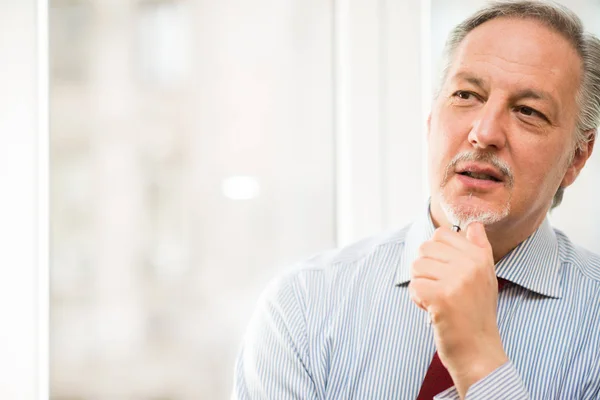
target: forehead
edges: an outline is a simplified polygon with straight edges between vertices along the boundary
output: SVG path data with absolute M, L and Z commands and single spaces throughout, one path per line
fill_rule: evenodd
M 490 84 L 519 86 L 519 90 L 536 88 L 553 93 L 561 99 L 571 98 L 574 102 L 582 74 L 582 62 L 576 50 L 566 38 L 537 20 L 509 18 L 498 18 L 486 22 L 471 31 L 456 49 L 448 75 L 451 78 L 458 73 L 465 71 L 475 73 Z

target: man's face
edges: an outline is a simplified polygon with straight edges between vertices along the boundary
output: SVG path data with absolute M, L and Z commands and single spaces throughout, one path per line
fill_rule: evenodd
M 484 23 L 469 33 L 457 49 L 451 66 L 439 95 L 434 103 L 429 123 L 429 168 L 432 199 L 432 213 L 442 210 L 450 223 L 478 220 L 488 224 L 527 220 L 535 224 L 543 219 L 559 186 L 567 186 L 573 182 L 580 169 L 570 167 L 569 158 L 572 153 L 574 132 L 578 109 L 575 97 L 581 81 L 581 60 L 568 41 L 560 35 L 534 20 L 499 18 Z

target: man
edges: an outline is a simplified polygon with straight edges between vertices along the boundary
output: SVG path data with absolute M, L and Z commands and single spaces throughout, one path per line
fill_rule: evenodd
M 348 248 L 318 256 L 273 283 L 264 294 L 248 330 L 236 366 L 234 396 L 241 399 L 357 399 L 378 398 L 413 399 L 600 399 L 600 257 L 572 244 L 564 234 L 551 228 L 545 215 L 560 202 L 564 189 L 573 183 L 592 152 L 600 115 L 600 40 L 584 33 L 578 17 L 556 4 L 522 1 L 497 3 L 478 12 L 453 30 L 446 46 L 447 65 L 428 122 L 430 204 L 423 216 L 404 230 L 387 236 L 368 239 Z

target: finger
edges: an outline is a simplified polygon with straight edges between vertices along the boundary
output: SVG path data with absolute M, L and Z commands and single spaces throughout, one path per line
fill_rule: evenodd
M 425 258 L 418 258 L 412 263 L 410 271 L 411 280 L 416 279 L 424 279 L 435 280 L 435 281 L 443 279 L 450 274 L 450 269 L 447 263 L 441 262 L 436 260 Z
M 470 253 L 476 250 L 482 248 L 472 243 L 464 236 L 460 233 L 454 232 L 449 228 L 445 227 L 439 227 L 434 233 L 431 239 L 433 241 L 446 244 L 452 247 L 460 252 L 466 253 Z
M 428 309 L 437 296 L 441 286 L 438 282 L 428 279 L 417 278 L 410 281 L 409 288 L 409 292 L 411 300 L 420 308 L 428 312 Z
M 446 243 L 429 240 L 421 244 L 418 250 L 418 256 L 421 258 L 426 258 L 442 262 L 447 263 L 457 258 L 461 255 L 461 252 Z
M 466 233 L 466 237 L 468 241 L 478 246 L 479 247 L 487 249 L 491 246 L 487 237 L 487 232 L 486 234 L 485 228 L 483 224 L 479 222 L 472 222 L 467 226 Z

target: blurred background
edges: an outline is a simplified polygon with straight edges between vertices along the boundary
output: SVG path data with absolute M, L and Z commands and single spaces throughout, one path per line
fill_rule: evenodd
M 443 43 L 449 30 L 484 1 L 307 0 L 50 0 L 51 266 L 50 363 L 51 397 L 55 400 L 129 399 L 150 400 L 222 399 L 230 397 L 235 356 L 257 298 L 268 281 L 293 262 L 385 229 L 399 229 L 421 211 L 426 201 L 424 127 Z M 594 155 L 577 183 L 566 191 L 564 203 L 552 216 L 553 222 L 584 246 L 600 252 L 600 193 L 594 175 L 600 173 L 600 156 Z M 574 1 L 561 1 L 582 16 L 589 30 L 600 35 L 600 0 Z

